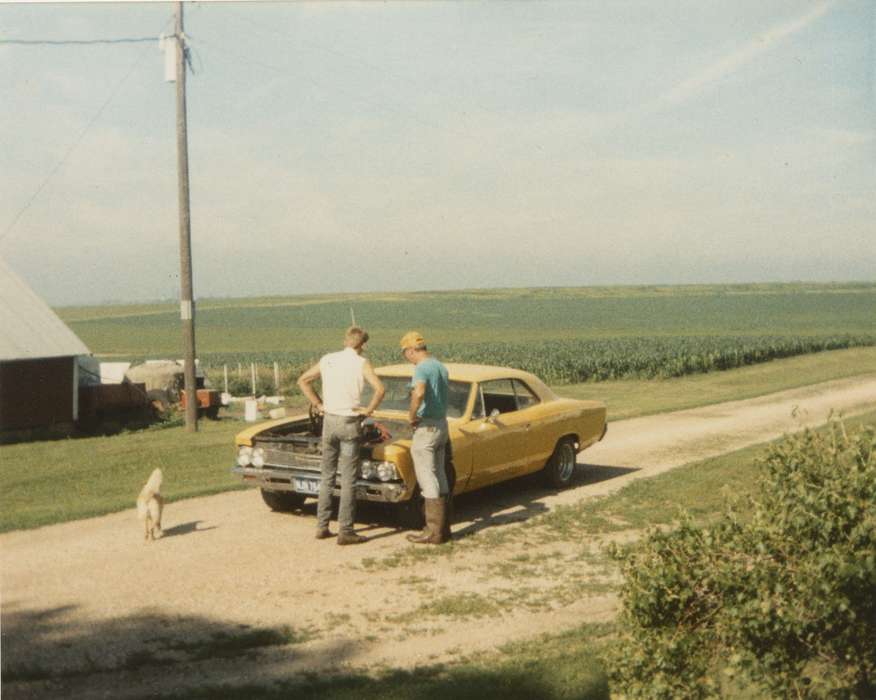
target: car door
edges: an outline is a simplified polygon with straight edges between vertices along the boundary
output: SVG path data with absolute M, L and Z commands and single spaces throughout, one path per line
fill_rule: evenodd
M 512 384 L 515 394 L 517 409 L 516 420 L 522 426 L 523 438 L 520 447 L 520 452 L 512 467 L 513 473 L 508 475 L 508 478 L 538 470 L 542 468 L 553 451 L 555 440 L 554 436 L 555 428 L 543 414 L 543 410 L 540 406 L 541 400 L 538 396 L 524 381 L 514 378 Z
M 473 385 L 467 382 L 449 381 L 448 406 L 449 432 L 451 455 L 455 473 L 455 492 L 459 493 L 468 490 L 473 461 L 473 450 L 476 439 L 464 429 L 466 414 L 469 406 Z
M 472 437 L 473 460 L 470 487 L 476 488 L 503 480 L 511 473 L 524 470 L 527 462 L 526 434 L 529 427 L 526 412 L 518 410 L 515 388 L 510 377 L 482 382 L 478 385 L 478 394 L 471 420 L 464 431 Z

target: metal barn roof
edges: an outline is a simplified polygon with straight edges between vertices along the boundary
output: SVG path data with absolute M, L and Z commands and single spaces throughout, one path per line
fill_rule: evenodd
M 0 258 L 0 361 L 82 355 L 90 354 L 89 349 L 31 288 Z

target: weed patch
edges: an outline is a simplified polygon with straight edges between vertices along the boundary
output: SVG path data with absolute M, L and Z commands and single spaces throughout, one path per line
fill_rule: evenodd
M 501 615 L 501 606 L 490 597 L 471 592 L 464 592 L 438 598 L 422 605 L 414 612 L 414 616 L 421 615 L 439 617 L 448 617 L 453 619 L 468 618 L 493 617 Z

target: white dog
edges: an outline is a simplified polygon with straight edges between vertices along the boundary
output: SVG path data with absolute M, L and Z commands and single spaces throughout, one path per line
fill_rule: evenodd
M 160 493 L 160 489 L 162 482 L 162 471 L 156 467 L 141 491 L 137 499 L 138 518 L 144 522 L 146 540 L 153 540 L 162 535 L 161 522 L 163 507 L 163 499 Z

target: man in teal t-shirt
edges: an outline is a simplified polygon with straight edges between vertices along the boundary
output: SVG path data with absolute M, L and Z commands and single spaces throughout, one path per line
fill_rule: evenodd
M 429 353 L 424 339 L 418 332 L 412 331 L 404 335 L 400 343 L 405 359 L 415 365 L 411 388 L 411 398 L 409 410 L 409 420 L 414 429 L 411 451 L 418 483 L 425 501 L 426 527 L 421 533 L 408 535 L 409 541 L 426 544 L 440 544 L 450 539 L 449 512 L 452 498 L 445 469 L 445 460 L 448 450 L 449 434 L 446 416 L 449 385 L 447 368 Z
M 431 355 L 416 364 L 411 387 L 415 391 L 418 384 L 424 384 L 424 391 L 422 400 L 416 412 L 416 418 L 446 419 L 448 388 L 448 373 L 446 367 Z

